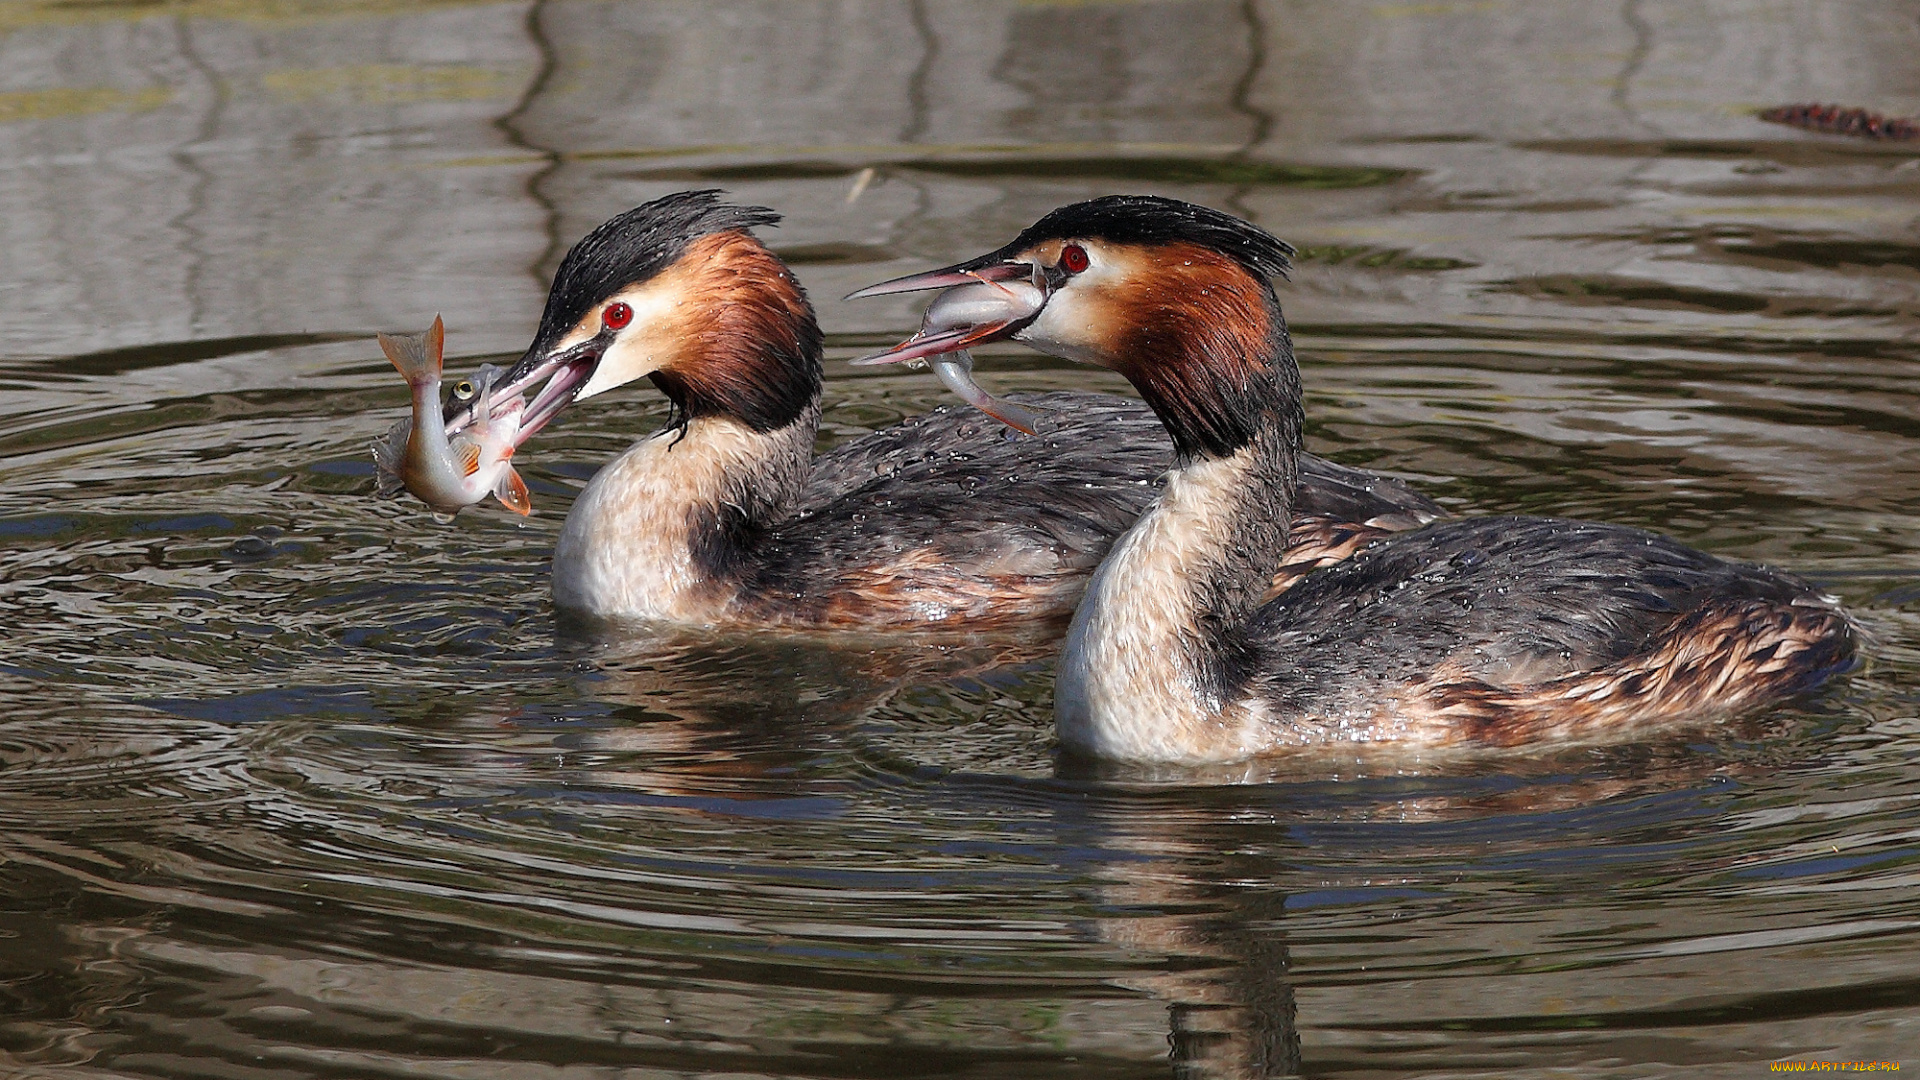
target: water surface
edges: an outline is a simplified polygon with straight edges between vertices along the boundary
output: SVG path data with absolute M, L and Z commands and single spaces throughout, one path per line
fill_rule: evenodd
M 1920 114 L 1920 21 L 1897 1 L 1540 3 L 222 3 L 85 4 L 21 0 L 0 9 L 0 477 L 0 1061 L 11 1075 L 180 1077 L 1756 1075 L 1772 1060 L 1895 1060 L 1920 1042 L 1920 425 L 1920 150 L 1806 135 L 1752 120 L 1752 109 L 1802 99 Z M 566 504 L 597 466 L 666 415 L 658 396 L 636 389 L 580 404 L 522 455 L 538 516 L 481 508 L 443 526 L 415 505 L 372 499 L 367 443 L 402 413 L 406 394 L 369 336 L 446 318 L 461 366 L 524 348 L 558 254 L 595 222 L 650 197 L 712 185 L 788 214 L 770 236 L 818 302 L 834 362 L 898 339 L 918 322 L 914 297 L 841 303 L 859 285 L 988 250 L 1054 205 L 1108 191 L 1155 191 L 1233 210 L 1295 242 L 1303 257 L 1283 298 L 1303 356 L 1313 450 L 1410 479 L 1461 513 L 1547 512 L 1656 528 L 1718 553 L 1786 566 L 1842 596 L 1871 636 L 1864 669 L 1787 710 L 1638 745 L 1447 760 L 1336 755 L 1201 772 L 1091 768 L 1056 756 L 1049 638 L 920 640 L 696 635 L 581 641 L 554 624 L 544 573 Z M 931 375 L 829 366 L 827 445 L 941 404 Z M 989 389 L 1124 388 L 1116 379 L 1006 348 L 981 357 Z

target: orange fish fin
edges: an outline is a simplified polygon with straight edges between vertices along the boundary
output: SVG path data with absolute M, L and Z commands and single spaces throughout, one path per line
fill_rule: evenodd
M 514 468 L 507 466 L 495 488 L 494 494 L 504 506 L 524 516 L 532 513 L 532 506 L 529 492 L 523 480 Z
M 481 448 L 479 444 L 470 442 L 462 445 L 458 452 L 458 459 L 464 476 L 472 476 L 477 472 L 480 465 L 481 453 Z
M 408 339 L 402 335 L 391 335 L 378 331 L 376 338 L 386 356 L 396 369 L 411 382 L 415 377 L 418 366 L 411 356 Z
M 408 380 L 409 384 L 417 387 L 430 384 L 439 378 L 443 365 L 444 325 L 437 315 L 435 322 L 429 330 L 419 334 L 395 334 L 377 333 L 376 337 L 384 353 L 397 370 Z

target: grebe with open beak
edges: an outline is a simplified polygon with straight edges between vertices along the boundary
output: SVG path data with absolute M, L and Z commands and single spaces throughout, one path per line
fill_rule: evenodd
M 1271 279 L 1286 274 L 1291 248 L 1257 227 L 1214 210 L 1153 196 L 1110 196 L 1054 210 L 1003 248 L 944 271 L 888 282 L 869 292 L 948 287 L 935 307 L 965 314 L 950 325 L 931 318 L 918 337 L 874 362 L 1009 338 L 1051 354 L 1112 369 L 1129 379 L 1166 427 L 1175 448 L 1173 466 L 1151 506 L 1112 548 L 1075 613 L 1057 670 L 1056 715 L 1059 737 L 1070 750 L 1142 763 L 1231 761 L 1305 745 L 1350 741 L 1425 746 L 1512 745 L 1552 739 L 1620 739 L 1659 725 L 1747 711 L 1813 687 L 1851 662 L 1855 630 L 1834 599 L 1778 570 L 1728 562 L 1639 529 L 1536 517 L 1464 517 L 1377 539 L 1345 561 L 1311 572 L 1275 598 L 1265 598 L 1300 497 L 1302 408 L 1298 368 Z
M 572 402 L 646 377 L 673 406 L 668 423 L 601 469 L 575 501 L 555 546 L 552 587 L 557 607 L 580 615 L 720 626 L 927 628 L 986 626 L 1068 616 L 1110 543 L 1145 509 L 1173 453 L 1164 430 L 1140 402 L 1100 395 L 1048 394 L 1026 399 L 1044 415 L 1039 437 L 983 438 L 1001 427 L 967 410 L 949 407 L 812 456 L 821 416 L 822 337 L 809 302 L 790 270 L 749 231 L 779 220 L 769 209 L 722 204 L 716 191 L 674 194 L 621 214 L 590 232 L 561 261 L 533 345 L 494 385 L 495 401 L 529 394 L 517 437 L 522 443 Z M 1342 557 L 1369 537 L 1431 521 L 1439 509 L 1397 481 L 1303 457 L 1298 538 L 1277 578 L 1282 585 L 1313 565 Z M 448 431 L 473 423 L 473 402 L 448 403 Z

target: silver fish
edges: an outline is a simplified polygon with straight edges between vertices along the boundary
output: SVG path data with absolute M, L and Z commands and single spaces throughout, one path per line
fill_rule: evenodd
M 981 335 L 978 328 L 997 329 L 1003 322 L 1009 299 L 1037 311 L 1046 296 L 1031 283 L 982 280 L 976 285 L 951 288 L 940 294 L 924 313 L 921 329 L 907 342 L 878 358 L 862 358 L 850 362 L 856 366 L 872 362 L 927 361 L 947 388 L 985 414 L 1018 431 L 1035 436 L 1041 414 L 987 393 L 972 378 L 973 359 L 966 346 Z
M 530 514 L 532 508 L 527 487 L 511 463 L 525 402 L 520 396 L 497 404 L 492 401 L 492 387 L 499 370 L 485 365 L 472 382 L 479 398 L 473 423 L 450 438 L 445 431 L 440 395 L 444 341 L 444 325 L 438 316 L 425 334 L 377 335 L 384 353 L 410 384 L 413 403 L 413 416 L 396 423 L 385 438 L 372 443 L 380 494 L 390 496 L 406 489 L 439 514 L 448 516 L 491 495 L 518 514 Z
M 1038 435 L 1039 414 L 1015 403 L 990 395 L 975 383 L 972 376 L 973 359 L 969 350 L 962 349 L 930 358 L 929 364 L 945 386 L 975 408 L 1009 427 L 1029 435 Z

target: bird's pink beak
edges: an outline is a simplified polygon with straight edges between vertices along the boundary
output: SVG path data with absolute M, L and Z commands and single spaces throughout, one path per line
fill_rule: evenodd
M 1032 264 L 1018 261 L 1003 261 L 981 266 L 965 263 L 888 280 L 861 289 L 847 295 L 844 299 L 852 300 L 884 295 L 952 287 L 986 281 L 1005 281 L 1031 278 L 1036 270 Z
M 592 374 L 608 343 L 604 334 L 550 355 L 528 354 L 509 369 L 492 392 L 496 402 L 516 399 L 544 381 L 545 385 L 525 408 L 514 443 L 516 449 L 543 428 L 569 404 Z M 450 435 L 464 429 L 476 420 L 477 402 L 449 403 L 445 418 L 446 428 Z M 490 412 L 494 418 L 502 414 L 497 404 Z
M 922 359 L 1012 337 L 1039 315 L 1049 295 L 1043 278 L 1032 263 L 1003 262 L 976 269 L 948 268 L 887 281 L 851 294 L 851 298 L 939 288 L 946 289 L 925 312 L 922 327 L 913 337 L 884 352 L 850 361 L 853 365 L 868 366 Z

